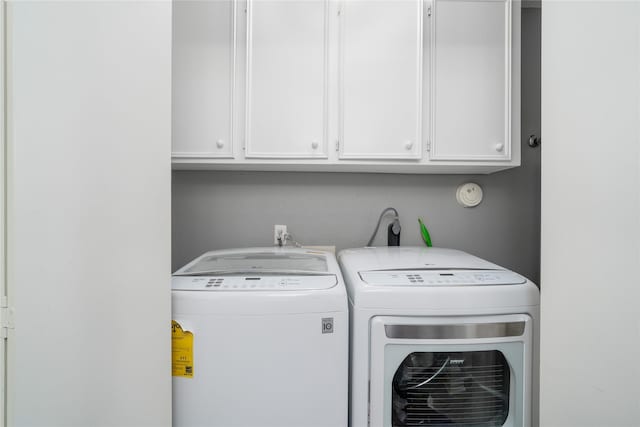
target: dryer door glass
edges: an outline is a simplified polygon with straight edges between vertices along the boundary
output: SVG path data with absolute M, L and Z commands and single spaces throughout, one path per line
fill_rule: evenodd
M 504 355 L 499 351 L 445 352 L 415 352 L 408 355 L 395 372 L 392 385 L 392 427 L 416 426 L 462 426 L 485 427 L 502 426 L 507 419 L 509 410 L 510 370 Z

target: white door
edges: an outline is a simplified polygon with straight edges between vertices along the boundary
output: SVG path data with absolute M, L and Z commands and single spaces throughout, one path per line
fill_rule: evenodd
M 422 78 L 423 38 L 423 2 L 419 0 L 366 0 L 362 1 L 343 1 L 340 13 L 340 121 L 339 125 L 340 159 L 420 159 L 422 155 Z
M 640 401 L 637 386 L 640 382 L 640 288 L 637 273 L 640 262 L 640 35 L 640 3 L 620 1 L 544 1 L 542 13 L 542 107 L 541 288 L 541 358 L 540 425 L 573 427 L 640 426 Z
M 233 130 L 236 52 L 235 35 L 235 20 L 236 2 L 232 0 L 203 1 L 199 0 L 181 0 L 173 2 L 172 99 L 172 144 L 173 156 L 177 158 L 202 157 L 209 158 L 233 158 Z
M 86 2 L 70 1 L 8 2 L 7 6 L 7 109 L 8 223 L 7 274 L 9 305 L 15 309 L 14 324 L 8 335 L 7 424 L 13 426 L 165 426 L 171 425 L 170 320 L 170 247 L 171 3 L 167 1 Z
M 434 0 L 432 8 L 432 34 L 431 149 L 431 160 L 509 160 L 511 155 L 511 0 Z
M 328 50 L 329 0 L 308 0 L 300 1 L 278 0 L 248 0 L 246 8 L 247 20 L 246 107 L 246 148 L 245 157 L 250 158 L 327 158 L 328 100 Z
M 6 158 L 6 115 L 5 102 L 0 102 L 0 426 L 6 427 L 6 341 L 8 330 L 6 327 L 10 326 L 8 303 L 6 290 L 6 169 L 7 165 Z M 6 100 L 5 59 L 5 41 L 6 29 L 5 25 L 6 5 L 3 0 L 0 4 L 0 100 Z

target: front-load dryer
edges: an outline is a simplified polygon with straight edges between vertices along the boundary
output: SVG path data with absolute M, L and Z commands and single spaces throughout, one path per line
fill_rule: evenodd
M 537 425 L 539 292 L 536 286 L 524 277 L 464 252 L 435 248 L 383 247 L 344 250 L 338 256 L 347 287 L 351 314 L 350 373 L 350 426 L 355 427 L 458 426 L 488 427 L 499 426 L 517 427 Z
M 293 248 L 254 248 L 208 252 L 174 273 L 172 280 L 173 426 L 217 427 L 345 427 L 348 421 L 348 312 L 346 291 L 335 256 L 330 253 Z

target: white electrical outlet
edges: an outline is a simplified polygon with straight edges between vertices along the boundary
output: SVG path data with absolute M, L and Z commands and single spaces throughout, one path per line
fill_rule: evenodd
M 280 243 L 279 238 L 282 242 L 282 245 L 286 244 L 285 243 L 284 239 L 287 232 L 287 226 L 285 225 L 274 225 L 274 245 L 278 245 Z

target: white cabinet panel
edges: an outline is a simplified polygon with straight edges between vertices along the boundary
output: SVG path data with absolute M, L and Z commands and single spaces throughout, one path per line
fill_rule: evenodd
M 344 1 L 340 17 L 341 21 L 340 61 L 341 66 L 340 105 L 340 157 L 346 159 L 419 159 L 421 154 L 422 68 L 422 0 L 368 0 L 364 1 Z
M 204 1 L 198 0 L 182 0 L 173 2 L 173 63 L 172 100 L 173 119 L 172 140 L 174 157 L 233 157 L 233 97 L 235 82 L 235 2 L 231 0 Z
M 511 139 L 510 135 L 511 107 L 510 79 L 511 73 L 511 27 L 510 22 L 511 0 L 434 0 L 433 6 L 432 45 L 432 160 L 510 160 Z
M 328 0 L 284 1 L 260 0 L 248 0 L 247 8 L 246 144 L 246 158 L 327 158 L 327 88 L 328 42 Z

